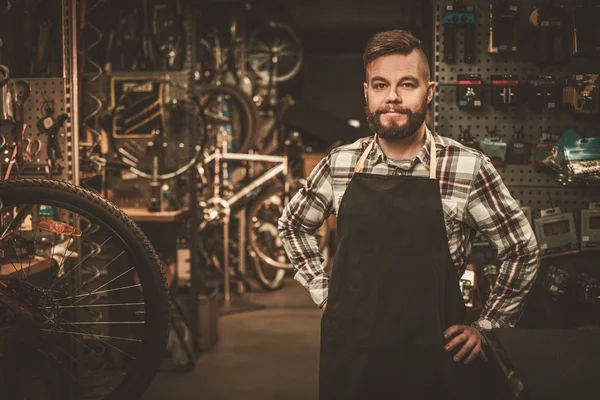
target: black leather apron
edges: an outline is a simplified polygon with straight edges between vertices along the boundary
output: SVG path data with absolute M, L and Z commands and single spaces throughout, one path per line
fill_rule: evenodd
M 374 140 L 360 157 L 353 176 L 340 205 L 338 215 L 339 244 L 336 252 L 329 290 L 328 302 L 321 321 L 320 400 L 385 399 L 427 399 L 480 398 L 483 379 L 474 372 L 482 367 L 482 358 L 470 365 L 453 362 L 453 353 L 446 352 L 443 332 L 452 325 L 464 323 L 465 307 L 459 287 L 459 278 L 450 256 L 439 187 L 436 177 L 436 157 L 434 141 L 431 137 L 430 177 L 388 176 L 361 173 L 362 166 L 373 145 Z

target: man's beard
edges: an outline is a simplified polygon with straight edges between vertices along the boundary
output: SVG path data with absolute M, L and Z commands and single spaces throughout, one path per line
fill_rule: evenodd
M 385 108 L 379 109 L 373 112 L 370 111 L 368 101 L 365 107 L 366 119 L 371 130 L 381 138 L 387 139 L 396 138 L 408 138 L 416 133 L 426 119 L 427 111 L 427 97 L 424 97 L 421 107 L 414 113 L 409 108 L 402 107 L 395 103 L 387 104 Z M 406 114 L 406 121 L 400 125 L 392 119 L 386 127 L 381 123 L 381 114 L 389 111 L 392 105 L 395 112 Z

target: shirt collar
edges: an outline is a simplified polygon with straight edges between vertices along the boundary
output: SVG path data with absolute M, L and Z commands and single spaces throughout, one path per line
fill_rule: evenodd
M 430 147 L 432 138 L 435 142 L 436 152 L 437 154 L 443 148 L 448 146 L 448 143 L 441 136 L 431 132 L 427 126 L 425 126 L 425 143 L 421 150 L 416 157 L 424 165 L 429 169 L 430 155 Z M 386 156 L 376 141 L 370 153 L 367 158 L 373 162 L 377 162 L 381 161 L 387 163 L 388 161 Z M 378 139 L 376 133 L 370 140 L 374 140 Z M 370 141 L 365 141 L 363 150 L 365 149 L 369 142 Z

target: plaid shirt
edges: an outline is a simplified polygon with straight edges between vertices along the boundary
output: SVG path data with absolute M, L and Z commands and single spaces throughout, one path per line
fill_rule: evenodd
M 521 316 L 525 296 L 532 287 L 539 265 L 539 250 L 535 236 L 526 217 L 503 183 L 499 174 L 486 156 L 451 139 L 433 134 L 426 128 L 426 143 L 415 159 L 399 164 L 388 159 L 376 142 L 366 160 L 362 172 L 386 175 L 407 175 L 429 177 L 430 143 L 434 138 L 438 157 L 437 176 L 439 180 L 447 234 L 451 256 L 459 278 L 464 273 L 471 248 L 472 239 L 478 231 L 497 249 L 499 259 L 503 261 L 499 271 L 496 285 L 475 324 L 484 329 L 495 327 L 513 327 Z M 321 307 L 327 302 L 329 279 L 322 266 L 323 258 L 319 251 L 314 232 L 332 212 L 336 216 L 343 195 L 352 177 L 356 162 L 373 137 L 369 137 L 337 148 L 320 161 L 311 173 L 305 185 L 290 201 L 279 220 L 278 228 L 287 253 L 295 269 L 295 279 L 307 289 L 317 305 Z

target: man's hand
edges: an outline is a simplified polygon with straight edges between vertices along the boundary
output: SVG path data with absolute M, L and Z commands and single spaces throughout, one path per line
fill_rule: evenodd
M 472 326 L 464 325 L 453 325 L 445 331 L 444 336 L 447 339 L 454 336 L 447 344 L 445 348 L 447 351 L 451 351 L 458 346 L 462 346 L 461 350 L 455 355 L 454 360 L 457 362 L 461 361 L 466 355 L 465 364 L 470 364 L 480 355 L 486 363 L 488 360 L 482 348 L 482 336 L 480 332 Z

